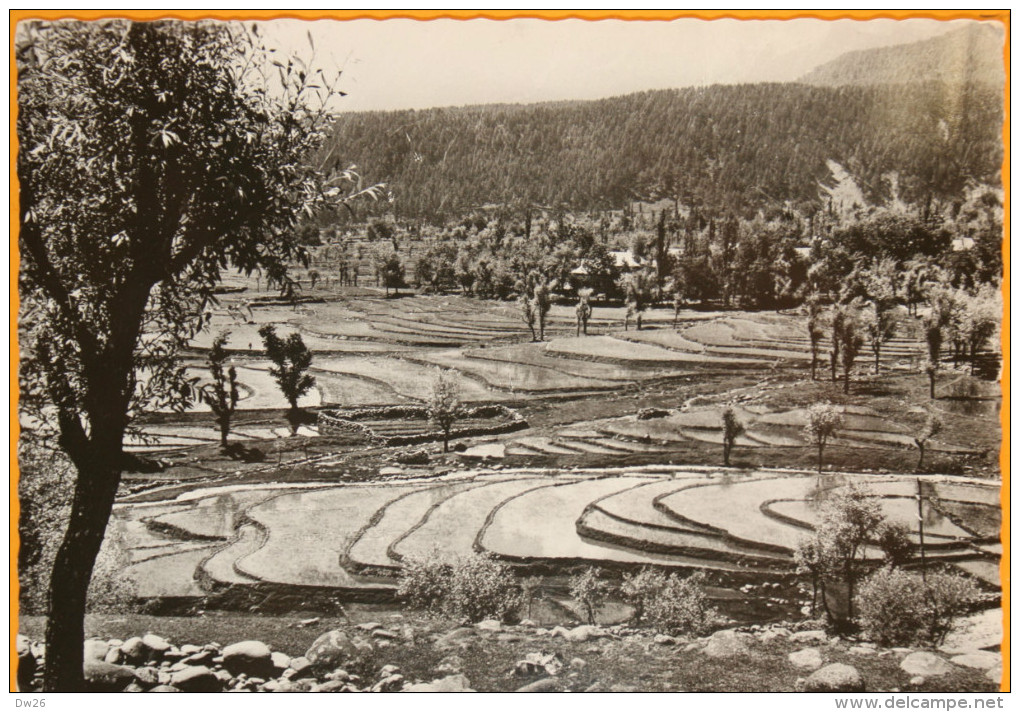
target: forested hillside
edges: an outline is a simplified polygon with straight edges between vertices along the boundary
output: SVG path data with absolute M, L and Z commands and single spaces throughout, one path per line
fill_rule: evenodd
M 686 205 L 702 205 L 710 212 L 730 211 L 748 216 L 763 206 L 822 201 L 820 186 L 833 177 L 827 161 L 835 161 L 848 171 L 870 202 L 885 201 L 898 189 L 900 200 L 920 203 L 933 198 L 956 200 L 967 183 L 998 185 L 1001 158 L 1002 91 L 983 83 L 959 85 L 930 82 L 905 85 L 824 87 L 801 84 L 726 85 L 639 93 L 596 101 L 519 106 L 509 105 L 350 114 L 342 116 L 328 151 L 332 159 L 359 165 L 369 180 L 388 182 L 396 201 L 378 210 L 394 210 L 398 217 L 421 217 L 440 220 L 485 203 L 523 201 L 582 209 L 620 207 L 629 198 L 673 198 Z
M 974 24 L 924 41 L 876 49 L 848 53 L 815 69 L 800 80 L 805 83 L 830 86 L 933 81 L 958 82 L 982 82 L 994 84 L 1001 90 L 1004 81 L 1003 58 L 1003 35 L 999 29 L 985 25 Z

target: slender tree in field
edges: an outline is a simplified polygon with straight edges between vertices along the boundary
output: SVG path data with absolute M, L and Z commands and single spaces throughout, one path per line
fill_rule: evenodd
M 641 268 L 625 276 L 623 282 L 628 309 L 636 316 L 636 329 L 641 330 L 642 326 L 642 317 L 647 308 L 652 304 L 656 282 L 655 272 L 647 268 Z
M 723 410 L 721 416 L 723 427 L 723 441 L 724 465 L 729 467 L 731 453 L 737 439 L 741 435 L 745 432 L 745 428 L 738 418 L 736 413 L 733 407 L 728 405 Z
M 840 357 L 843 370 L 843 393 L 849 393 L 850 375 L 855 361 L 864 343 L 864 338 L 861 332 L 859 313 L 851 307 L 846 313 L 840 335 L 841 342 L 840 349 Z
M 897 271 L 895 261 L 889 258 L 873 262 L 863 273 L 863 286 L 870 304 L 870 309 L 863 319 L 865 329 L 875 360 L 875 374 L 880 372 L 881 347 L 895 335 L 896 322 L 893 310 L 896 302 Z
M 813 293 L 806 301 L 807 313 L 808 317 L 807 324 L 807 329 L 810 343 L 811 355 L 811 379 L 816 380 L 818 355 L 820 343 L 824 333 L 823 328 L 823 312 L 819 296 Z
M 201 391 L 201 399 L 209 406 L 213 413 L 220 432 L 220 443 L 222 448 L 226 450 L 232 417 L 239 399 L 239 392 L 236 368 L 232 365 L 225 369 L 228 357 L 225 347 L 228 335 L 223 333 L 215 338 L 208 356 L 209 371 L 212 377 L 212 383 L 206 385 Z
M 808 420 L 805 426 L 805 432 L 809 439 L 817 448 L 818 461 L 817 462 L 818 472 L 822 473 L 823 463 L 823 455 L 825 446 L 843 426 L 843 416 L 841 410 L 835 405 L 828 403 L 818 403 L 810 407 L 807 412 Z
M 443 432 L 443 451 L 448 453 L 449 436 L 453 426 L 462 414 L 462 408 L 459 390 L 451 372 L 439 369 L 433 382 L 428 401 L 428 413 L 430 421 Z
M 915 444 L 918 450 L 919 456 L 917 467 L 918 472 L 922 471 L 927 442 L 936 436 L 943 430 L 943 421 L 939 415 L 933 411 L 929 411 L 924 424 L 918 434 L 914 439 Z
M 282 339 L 277 335 L 273 326 L 268 324 L 259 329 L 267 355 L 273 365 L 270 372 L 290 406 L 287 417 L 292 434 L 296 434 L 301 420 L 301 412 L 297 401 L 315 385 L 315 379 L 306 373 L 312 362 L 312 355 L 297 332 L 288 335 L 286 339 Z
M 290 288 L 287 265 L 305 258 L 294 229 L 298 215 L 379 190 L 356 190 L 357 175 L 309 159 L 334 122 L 337 79 L 302 65 L 301 60 L 265 48 L 254 26 L 240 23 L 105 20 L 90 22 L 19 22 L 13 39 L 18 78 L 17 155 L 22 345 L 22 407 L 39 414 L 40 429 L 50 428 L 77 472 L 66 529 L 55 557 L 47 614 L 45 688 L 52 691 L 82 690 L 85 595 L 122 474 L 124 434 L 133 416 L 152 404 L 181 408 L 196 395 L 176 356 L 200 328 L 223 269 L 264 275 L 275 287 Z

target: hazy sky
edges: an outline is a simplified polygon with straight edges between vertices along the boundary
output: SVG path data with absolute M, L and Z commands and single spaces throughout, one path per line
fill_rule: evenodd
M 707 84 L 792 80 L 844 52 L 925 39 L 969 21 L 902 20 L 836 21 L 813 20 L 761 21 L 682 19 L 668 22 L 563 20 L 422 20 L 308 21 L 282 20 L 267 23 L 267 35 L 275 42 L 309 52 L 306 31 L 312 31 L 317 62 L 344 67 L 342 89 L 349 94 L 339 105 L 346 110 L 419 108 L 499 102 L 532 102 L 568 99 L 593 99 L 643 90 Z

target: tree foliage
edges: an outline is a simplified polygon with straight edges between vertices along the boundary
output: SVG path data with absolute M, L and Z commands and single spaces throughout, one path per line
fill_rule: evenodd
M 204 386 L 200 392 L 201 398 L 210 408 L 213 413 L 220 432 L 221 447 L 226 448 L 229 434 L 231 421 L 239 399 L 239 391 L 236 368 L 232 365 L 224 369 L 229 357 L 225 349 L 228 334 L 221 333 L 214 339 L 207 358 L 212 382 Z
M 312 361 L 312 353 L 304 343 L 300 334 L 294 331 L 285 338 L 280 338 L 272 325 L 266 324 L 259 329 L 259 334 L 263 341 L 267 356 L 273 364 L 270 372 L 290 406 L 288 421 L 294 434 L 299 424 L 299 413 L 298 400 L 308 392 L 315 384 L 315 379 L 307 373 Z
M 457 380 L 449 370 L 437 369 L 432 385 L 427 404 L 429 420 L 443 432 L 443 451 L 448 452 L 449 435 L 453 425 L 462 415 L 463 409 Z
M 822 472 L 824 446 L 830 441 L 843 426 L 843 414 L 840 408 L 830 403 L 818 403 L 811 406 L 807 412 L 808 421 L 805 426 L 805 433 L 818 450 L 818 471 Z

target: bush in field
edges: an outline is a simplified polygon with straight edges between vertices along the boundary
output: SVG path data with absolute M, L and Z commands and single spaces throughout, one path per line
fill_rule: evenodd
M 226 449 L 231 423 L 239 398 L 239 392 L 236 368 L 232 365 L 225 369 L 228 359 L 225 347 L 229 334 L 225 332 L 216 336 L 208 355 L 208 361 L 212 382 L 204 386 L 200 391 L 200 397 L 210 408 L 213 413 L 220 432 L 220 443 L 222 448 Z
M 402 561 L 397 594 L 411 608 L 438 614 L 443 612 L 448 597 L 453 568 L 452 564 L 439 558 L 437 552 L 420 557 L 407 557 Z
M 913 554 L 914 545 L 911 539 L 909 527 L 901 522 L 892 522 L 886 521 L 879 526 L 876 541 L 879 548 L 883 553 L 883 557 L 886 564 L 892 566 L 899 566 L 907 562 Z
M 639 623 L 643 618 L 648 607 L 650 600 L 662 589 L 666 582 L 666 576 L 662 571 L 649 567 L 643 567 L 638 573 L 625 573 L 621 587 L 620 592 L 624 599 L 635 607 L 634 620 Z
M 403 562 L 397 594 L 412 608 L 436 614 L 467 619 L 474 622 L 489 618 L 506 619 L 519 610 L 523 602 L 521 590 L 510 568 L 485 555 L 477 554 L 447 562 L 434 552 L 424 557 L 410 557 Z
M 941 644 L 959 616 L 965 612 L 978 595 L 978 590 L 973 582 L 959 574 L 933 572 L 924 577 L 895 568 L 885 567 L 871 575 L 861 586 L 857 602 L 859 614 L 858 620 L 864 633 L 877 643 L 890 646 L 922 643 Z
M 429 420 L 443 432 L 443 451 L 448 452 L 449 435 L 454 424 L 461 417 L 463 412 L 457 383 L 452 374 L 449 370 L 437 369 L 437 373 L 430 392 L 427 406 Z
M 917 577 L 897 568 L 885 567 L 876 572 L 863 583 L 859 592 L 857 604 L 862 631 L 874 642 L 886 646 L 908 645 L 916 641 L 922 628 L 924 597 Z
M 308 392 L 315 383 L 315 379 L 306 373 L 312 362 L 312 353 L 305 345 L 301 336 L 295 332 L 282 339 L 277 335 L 273 326 L 266 323 L 258 332 L 263 341 L 267 356 L 274 365 L 270 368 L 270 372 L 290 406 L 287 417 L 292 433 L 296 434 L 300 419 L 300 410 L 298 406 L 298 399 Z
M 600 569 L 589 567 L 579 574 L 571 577 L 570 582 L 570 594 L 573 599 L 584 611 L 588 623 L 592 625 L 596 623 L 597 612 L 601 609 L 605 602 L 609 588 L 608 583 L 600 577 Z
M 523 602 L 521 591 L 510 567 L 482 554 L 475 554 L 458 560 L 454 565 L 446 605 L 447 612 L 452 616 L 466 618 L 474 623 L 491 617 L 502 621 L 519 610 Z
M 704 591 L 705 576 L 701 571 L 686 577 L 682 577 L 676 574 L 670 574 L 659 589 L 646 604 L 646 613 L 648 621 L 659 632 L 670 635 L 687 634 L 701 635 L 706 632 L 721 619 L 718 613 L 709 603 Z
M 922 471 L 926 445 L 929 440 L 933 438 L 941 432 L 943 428 L 943 422 L 940 416 L 933 411 L 929 411 L 924 424 L 918 434 L 914 439 L 915 444 L 919 452 L 919 456 L 917 468 L 918 473 Z
M 805 433 L 818 450 L 818 472 L 822 472 L 824 447 L 843 425 L 843 417 L 841 409 L 831 403 L 817 403 L 808 409 L 808 421 L 805 427 Z
M 730 456 L 733 448 L 738 437 L 745 432 L 745 428 L 738 418 L 734 409 L 732 406 L 726 406 L 723 410 L 721 416 L 723 428 L 723 443 L 724 463 L 725 467 L 730 465 Z

